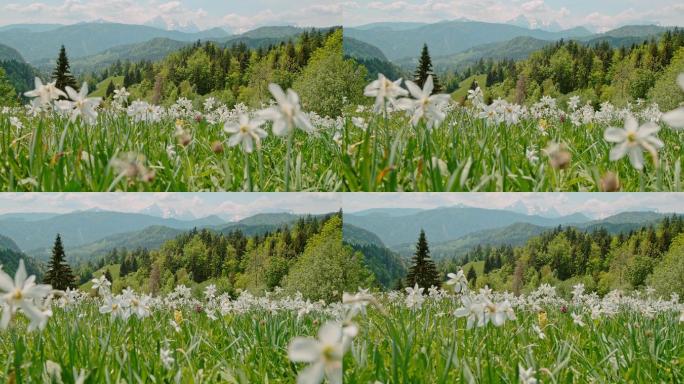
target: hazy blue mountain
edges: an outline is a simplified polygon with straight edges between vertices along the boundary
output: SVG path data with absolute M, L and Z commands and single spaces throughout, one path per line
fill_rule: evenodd
M 105 255 L 111 250 L 115 248 L 125 248 L 131 250 L 139 248 L 155 249 L 160 247 L 163 243 L 176 237 L 186 230 L 176 229 L 163 226 L 151 226 L 138 231 L 121 233 L 105 237 L 94 242 L 73 247 L 69 246 L 65 246 L 65 252 L 69 263 L 74 264 L 91 260 L 96 260 Z M 49 246 L 44 248 L 34 249 L 26 252 L 38 260 L 48 261 L 51 255 L 52 248 Z
M 666 32 L 671 27 L 665 27 L 653 25 L 629 25 L 617 28 L 603 33 L 597 34 L 591 37 L 593 39 L 603 37 L 612 37 L 616 38 L 631 37 L 641 37 L 657 35 Z
M 249 38 L 255 39 L 276 38 L 291 37 L 296 36 L 300 34 L 307 29 L 291 26 L 263 26 L 250 31 L 247 31 L 239 36 Z
M 133 62 L 144 61 L 159 61 L 171 53 L 193 43 L 192 42 L 172 40 L 168 38 L 158 37 L 145 42 L 115 46 L 97 54 L 83 57 L 77 57 L 70 60 L 71 68 L 73 73 L 79 73 L 104 69 L 118 61 L 129 61 Z M 49 70 L 55 67 L 56 55 L 53 57 L 38 60 L 34 63 L 37 68 L 44 70 Z
M 408 26 L 399 29 L 381 25 L 362 28 L 345 28 L 345 35 L 378 47 L 391 60 L 395 60 L 419 56 L 423 43 L 428 43 L 433 57 L 449 55 L 465 51 L 473 47 L 484 44 L 507 41 L 515 37 L 524 36 L 531 37 L 541 40 L 553 41 L 563 38 L 576 38 L 588 36 L 592 33 L 583 27 L 557 32 L 551 32 L 538 29 L 530 29 L 512 25 L 471 21 L 445 21 L 433 24 Z
M 521 60 L 526 58 L 532 53 L 545 47 L 553 42 L 526 36 L 519 36 L 507 41 L 479 45 L 462 52 L 450 55 L 433 57 L 433 64 L 434 68 L 437 72 L 454 71 L 458 71 L 477 63 L 481 59 L 486 59 L 501 60 L 506 59 Z M 403 68 L 414 69 L 418 63 L 418 57 L 402 59 L 396 63 Z
M 350 37 L 345 36 L 343 43 L 343 47 L 345 56 L 352 57 L 358 59 L 365 59 L 363 60 L 375 59 L 383 61 L 388 61 L 386 57 L 380 49 L 372 45 Z
M 28 221 L 22 218 L 0 218 L 0 232 L 12 238 L 22 250 L 30 250 L 49 247 L 53 244 L 56 234 L 61 233 L 65 247 L 73 247 L 90 243 L 111 235 L 139 230 L 156 225 L 179 229 L 190 229 L 194 227 L 203 227 L 212 226 L 226 222 L 218 221 L 216 217 L 187 221 L 168 219 L 141 214 L 97 211 L 83 211 L 59 215 L 39 220 Z
M 62 44 L 66 47 L 70 58 L 84 57 L 105 51 L 110 48 L 121 45 L 140 43 L 156 38 L 166 38 L 179 41 L 189 42 L 199 40 L 227 38 L 228 34 L 224 30 L 217 28 L 195 33 L 188 33 L 166 30 L 147 26 L 113 23 L 81 23 L 72 25 L 59 27 L 55 29 L 46 31 L 32 31 L 28 29 L 9 29 L 0 31 L 0 40 L 5 44 L 18 50 L 27 61 L 32 62 L 57 56 L 59 48 Z
M 27 212 L 29 213 L 12 213 L 0 214 L 0 221 L 5 220 L 13 219 L 27 221 L 34 221 L 48 219 L 60 215 L 59 213 Z
M 374 274 L 378 282 L 385 288 L 392 288 L 398 279 L 404 279 L 407 269 L 407 261 L 403 259 L 396 253 L 384 246 L 379 237 L 371 232 L 346 223 L 343 226 L 343 240 L 345 244 L 349 245 L 355 250 L 363 254 L 365 264 Z
M 381 239 L 375 234 L 371 232 L 350 224 L 344 222 L 343 227 L 343 241 L 348 244 L 353 245 L 372 245 L 380 247 L 385 247 L 385 246 Z
M 352 27 L 345 27 L 345 29 L 370 30 L 385 30 L 396 31 L 411 30 L 420 27 L 428 25 L 428 23 L 420 22 L 378 22 Z
M 21 63 L 25 63 L 24 59 L 19 52 L 15 49 L 4 44 L 0 44 L 0 61 L 16 61 Z
M 426 209 L 418 208 L 373 208 L 369 209 L 350 213 L 350 215 L 359 216 L 369 216 L 373 215 L 392 217 L 398 217 L 412 215 L 421 212 L 426 211 Z
M 431 253 L 436 259 L 453 256 L 459 256 L 479 245 L 499 246 L 508 244 L 515 246 L 525 244 L 526 241 L 551 229 L 556 226 L 540 225 L 521 222 L 517 222 L 500 228 L 494 228 L 471 232 L 447 241 L 431 241 L 429 236 Z M 663 219 L 666 215 L 653 212 L 625 212 L 600 220 L 589 220 L 584 216 L 566 216 L 563 220 L 568 222 L 562 226 L 571 226 L 583 231 L 590 232 L 604 228 L 610 234 L 624 233 L 657 223 Z M 415 252 L 415 241 L 393 245 L 391 249 L 403 257 L 409 257 Z M 491 216 L 488 220 L 496 221 L 496 217 Z
M 230 224 L 227 226 L 236 225 L 250 226 L 265 225 L 274 225 L 278 226 L 283 225 L 290 224 L 298 220 L 302 216 L 290 213 L 281 212 L 277 213 L 262 213 L 253 215 L 249 217 L 243 219 L 234 224 Z
M 532 237 L 537 236 L 550 229 L 550 227 L 540 226 L 527 223 L 515 223 L 505 227 L 479 231 L 465 235 L 457 239 L 445 242 L 430 244 L 431 256 L 437 259 L 464 254 L 478 245 L 489 245 L 493 246 L 508 245 L 506 244 L 515 246 L 523 244 Z M 410 257 L 415 251 L 415 243 L 399 245 L 391 249 L 403 257 Z
M 10 25 L 0 26 L 0 31 L 13 30 L 23 30 L 31 32 L 44 32 L 56 29 L 66 25 L 60 24 L 12 24 Z
M 20 252 L 21 250 L 20 249 L 14 241 L 10 238 L 6 236 L 0 234 L 0 249 L 8 249 L 16 252 Z
M 367 215 L 344 214 L 344 222 L 351 224 L 375 233 L 390 248 L 405 244 L 411 244 L 415 242 L 421 229 L 424 229 L 430 243 L 439 243 L 457 239 L 465 235 L 479 231 L 489 229 L 502 228 L 515 223 L 526 223 L 546 227 L 551 227 L 559 225 L 578 224 L 590 221 L 585 216 L 578 214 L 556 218 L 550 218 L 534 215 L 528 215 L 502 210 L 465 207 L 443 207 L 438 209 L 424 210 L 411 214 L 399 216 L 391 216 L 380 210 Z

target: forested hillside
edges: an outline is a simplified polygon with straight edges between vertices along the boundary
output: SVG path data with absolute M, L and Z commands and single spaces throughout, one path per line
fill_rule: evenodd
M 487 74 L 486 84 L 470 84 L 474 87 L 478 85 L 487 90 L 486 95 L 487 99 L 503 98 L 520 103 L 536 101 L 543 95 L 558 97 L 564 95 L 577 95 L 596 104 L 607 101 L 620 105 L 641 99 L 657 102 L 664 111 L 677 106 L 680 101 L 679 95 L 671 89 L 670 83 L 674 84 L 676 75 L 684 70 L 684 30 L 675 28 L 654 38 L 629 45 L 619 44 L 613 47 L 607 37 L 603 37 L 592 43 L 570 40 L 561 40 L 532 53 L 528 58 L 517 63 L 509 59 L 500 61 L 490 60 L 481 60 L 473 66 L 460 72 L 458 76 L 449 80 L 451 90 L 456 88 L 452 85 L 477 74 Z
M 339 214 L 300 217 L 293 225 L 285 225 L 274 231 L 262 234 L 250 235 L 236 229 L 221 233 L 207 229 L 188 231 L 164 243 L 157 249 L 139 248 L 135 249 L 115 248 L 98 261 L 82 264 L 78 269 L 80 283 L 87 283 L 96 271 L 117 271 L 113 286 L 117 291 L 129 286 L 137 290 L 151 293 L 170 292 L 176 285 L 199 286 L 214 283 L 223 290 L 233 292 L 238 288 L 260 293 L 278 286 L 294 292 L 299 291 L 314 299 L 332 299 L 334 295 L 341 294 L 342 289 L 353 290 L 359 285 L 365 286 L 373 281 L 372 273 L 365 267 L 362 255 L 342 245 L 341 219 Z
M 549 283 L 568 293 L 571 286 L 581 282 L 590 290 L 596 290 L 603 295 L 611 289 L 632 289 L 650 285 L 654 287 L 662 294 L 667 295 L 671 292 L 684 293 L 684 282 L 675 274 L 684 271 L 684 217 L 671 215 L 652 225 L 646 225 L 640 229 L 612 235 L 605 229 L 586 232 L 570 227 L 559 227 L 532 238 L 520 246 L 478 246 L 464 256 L 443 262 L 440 267 L 444 272 L 456 270 L 463 264 L 468 271 L 478 261 L 484 261 L 484 268 L 477 278 L 477 286 L 489 285 L 495 289 L 508 290 L 516 293 L 533 290 L 542 283 Z

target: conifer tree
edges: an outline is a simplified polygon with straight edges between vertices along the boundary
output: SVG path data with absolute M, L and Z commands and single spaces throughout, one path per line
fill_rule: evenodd
M 114 82 L 112 81 L 110 81 L 106 89 L 105 96 L 106 98 L 110 98 L 113 96 L 115 89 Z
M 66 86 L 71 86 L 74 90 L 78 88 L 76 81 L 72 74 L 70 72 L 70 66 L 64 45 L 62 45 L 60 50 L 55 69 L 52 76 L 56 83 L 56 87 L 59 89 L 64 90 Z
M 413 258 L 413 264 L 409 270 L 407 277 L 407 286 L 413 287 L 416 283 L 420 287 L 427 288 L 440 285 L 439 276 L 436 266 L 430 257 L 430 253 L 428 244 L 424 230 L 421 231 L 416 247 L 416 252 Z
M 113 278 L 110 272 L 109 268 L 107 268 L 104 273 L 104 276 L 110 283 L 113 282 Z
M 424 44 L 418 66 L 416 70 L 414 82 L 422 88 L 430 75 L 432 75 L 433 79 L 434 88 L 432 93 L 438 93 L 441 91 L 441 87 L 436 76 L 433 71 L 433 67 L 427 44 Z
M 468 282 L 472 285 L 473 284 L 475 284 L 477 278 L 477 274 L 474 268 L 474 267 L 471 266 L 466 275 L 466 278 Z
M 75 278 L 71 269 L 65 260 L 65 254 L 60 234 L 58 234 L 55 241 L 52 252 L 52 256 L 48 266 L 48 270 L 44 278 L 44 283 L 52 285 L 53 289 L 64 290 L 68 288 L 75 288 Z

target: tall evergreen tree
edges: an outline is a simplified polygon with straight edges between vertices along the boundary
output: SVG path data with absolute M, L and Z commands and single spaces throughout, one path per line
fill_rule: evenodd
M 4 69 L 0 66 L 0 106 L 11 105 L 15 105 L 17 99 L 15 89 L 7 77 Z
M 70 71 L 70 65 L 67 56 L 65 47 L 62 45 L 60 50 L 55 69 L 52 76 L 56 83 L 56 87 L 59 89 L 64 90 L 67 85 L 77 90 L 77 84 L 75 79 Z
M 433 77 L 433 82 L 434 86 L 433 93 L 439 93 L 441 90 L 441 86 L 436 75 L 435 75 L 433 71 L 433 67 L 427 44 L 424 44 L 418 66 L 416 70 L 414 82 L 422 88 L 430 75 Z
M 107 88 L 106 87 L 105 97 L 107 98 L 111 98 L 113 95 L 115 90 L 115 86 L 113 80 L 109 82 Z
M 71 269 L 65 260 L 65 254 L 60 234 L 58 234 L 55 241 L 52 252 L 52 256 L 48 266 L 48 270 L 44 278 L 44 283 L 52 285 L 53 289 L 64 290 L 68 288 L 75 288 L 75 278 Z
M 468 282 L 472 285 L 474 285 L 477 279 L 477 274 L 475 270 L 474 266 L 471 266 L 466 275 L 466 278 Z
M 407 277 L 407 286 L 413 287 L 416 283 L 420 287 L 427 288 L 440 285 L 439 274 L 435 265 L 431 258 L 428 244 L 424 230 L 421 231 L 416 247 L 416 252 L 413 258 L 413 264 L 409 270 Z

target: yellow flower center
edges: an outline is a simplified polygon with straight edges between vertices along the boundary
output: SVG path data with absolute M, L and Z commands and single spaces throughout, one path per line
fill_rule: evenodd
M 17 301 L 22 299 L 23 297 L 23 293 L 21 289 L 17 288 L 12 292 L 11 297 L 12 299 Z
M 247 134 L 249 131 L 249 127 L 245 125 L 241 125 L 240 128 L 240 132 L 243 134 Z
M 637 136 L 636 138 L 636 133 L 632 132 L 629 132 L 627 135 L 627 141 L 631 143 L 632 143 L 636 142 Z

